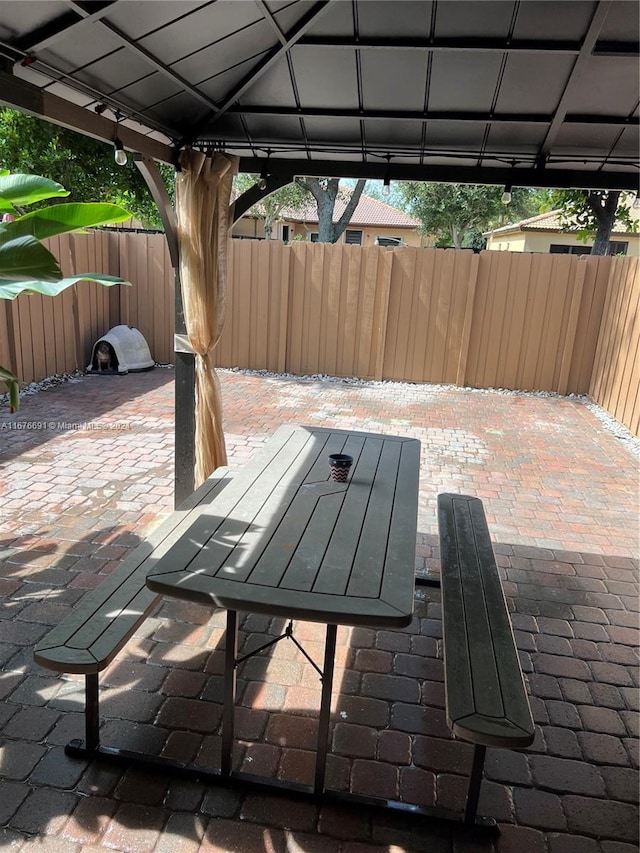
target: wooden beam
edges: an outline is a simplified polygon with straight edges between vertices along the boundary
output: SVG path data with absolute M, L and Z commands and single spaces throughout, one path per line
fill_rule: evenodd
M 116 126 L 115 122 L 97 114 L 93 110 L 87 109 L 48 92 L 28 82 L 0 70 L 0 104 L 46 120 L 104 142 L 112 143 L 115 137 Z M 118 136 L 127 150 L 140 153 L 160 162 L 173 163 L 175 154 L 174 148 L 120 124 L 118 126 Z

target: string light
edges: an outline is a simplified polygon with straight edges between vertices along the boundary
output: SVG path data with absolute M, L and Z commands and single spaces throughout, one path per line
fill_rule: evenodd
M 122 142 L 117 138 L 114 141 L 114 159 L 117 165 L 121 166 L 125 166 L 127 164 L 128 160 L 126 151 L 124 150 Z
M 118 125 L 121 117 L 119 112 L 115 113 L 116 122 L 114 136 L 114 157 L 115 163 L 119 166 L 125 166 L 128 160 L 126 151 L 124 149 L 123 144 L 118 135 Z
M 260 178 L 258 184 L 259 190 L 265 190 L 267 186 L 267 179 L 269 176 L 269 165 L 270 151 L 267 152 L 267 157 L 264 163 L 260 174 Z
M 511 194 L 512 186 L 509 182 L 505 186 L 504 191 L 501 198 L 502 203 L 506 205 L 510 203 L 512 199 L 512 192 Z

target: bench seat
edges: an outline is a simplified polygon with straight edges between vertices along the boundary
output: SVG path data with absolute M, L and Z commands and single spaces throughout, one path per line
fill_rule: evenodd
M 534 741 L 534 726 L 517 650 L 481 500 L 466 495 L 442 494 L 437 497 L 441 560 L 442 611 L 447 721 L 454 736 L 476 745 L 467 809 L 468 815 L 475 814 L 486 747 L 525 748 Z
M 227 468 L 219 468 L 155 530 L 122 561 L 121 565 L 94 590 L 88 592 L 63 620 L 57 625 L 34 647 L 34 661 L 40 665 L 58 672 L 84 674 L 86 682 L 86 748 L 95 748 L 98 743 L 99 714 L 98 707 L 98 676 L 118 654 L 138 628 L 160 603 L 162 596 L 146 588 L 146 574 L 168 550 L 202 508 L 210 503 L 228 483 L 232 476 Z

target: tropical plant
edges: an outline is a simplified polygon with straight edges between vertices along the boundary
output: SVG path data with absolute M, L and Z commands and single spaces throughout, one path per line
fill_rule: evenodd
M 10 171 L 52 176 L 69 190 L 75 202 L 104 201 L 122 205 L 147 227 L 163 229 L 157 207 L 142 176 L 130 156 L 125 167 L 115 164 L 113 145 L 93 139 L 71 130 L 8 108 L 0 108 L 0 166 Z M 158 167 L 170 196 L 173 200 L 175 171 L 173 167 L 159 162 Z
M 38 175 L 14 174 L 2 169 L 0 176 L 0 299 L 14 299 L 21 293 L 26 292 L 54 296 L 81 280 L 90 280 L 106 286 L 130 283 L 120 278 L 99 273 L 83 273 L 65 278 L 56 257 L 42 244 L 41 240 L 82 229 L 127 220 L 131 214 L 118 205 L 107 203 L 58 203 L 29 212 L 24 212 L 24 207 L 44 200 L 65 197 L 70 193 L 59 183 Z M 8 369 L 0 366 L 0 379 L 9 387 L 10 407 L 12 412 L 18 409 L 18 378 Z

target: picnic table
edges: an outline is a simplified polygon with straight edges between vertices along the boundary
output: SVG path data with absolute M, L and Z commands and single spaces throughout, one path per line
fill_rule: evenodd
M 522 749 L 534 740 L 534 727 L 502 586 L 481 501 L 473 496 L 440 494 L 438 504 L 442 572 L 438 578 L 415 577 L 415 560 L 420 444 L 416 439 L 326 428 L 282 426 L 243 469 L 219 469 L 63 620 L 37 644 L 33 654 L 37 663 L 57 671 L 84 674 L 86 683 L 85 740 L 71 740 L 66 754 L 85 759 L 95 758 L 209 782 L 369 808 L 461 824 L 461 815 L 449 810 L 325 789 L 325 776 L 337 631 L 338 625 L 401 629 L 411 622 L 416 584 L 441 584 L 447 720 L 454 735 L 475 745 L 462 824 L 479 829 L 498 830 L 495 819 L 476 815 L 487 747 Z M 221 763 L 217 769 L 100 744 L 99 676 L 162 599 L 162 595 L 206 604 L 227 610 Z M 292 640 L 319 674 L 322 683 L 314 783 L 307 787 L 232 770 L 237 669 L 250 657 L 281 641 Z M 287 617 L 284 633 L 245 654 L 238 656 L 238 611 Z M 294 620 L 318 621 L 326 626 L 324 656 L 321 667 L 295 637 Z M 330 478 L 329 455 L 350 455 L 354 462 L 344 483 Z
M 187 529 L 177 533 L 175 542 L 147 575 L 147 585 L 153 592 L 227 609 L 221 773 L 231 775 L 237 666 L 249 656 L 237 657 L 238 610 L 262 613 L 327 624 L 323 667 L 316 665 L 322 682 L 314 793 L 321 794 L 324 786 L 337 625 L 402 628 L 412 621 L 420 443 L 414 439 L 322 428 L 281 426 L 264 447 Z M 330 480 L 329 455 L 346 454 L 354 458 L 347 482 Z M 291 623 L 281 639 L 295 637 Z

